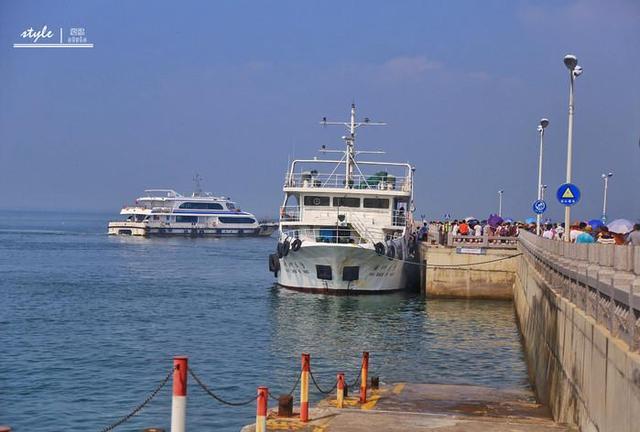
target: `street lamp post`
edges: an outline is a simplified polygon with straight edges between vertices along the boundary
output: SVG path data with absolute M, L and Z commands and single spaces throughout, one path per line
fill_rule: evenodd
M 567 154 L 566 177 L 566 183 L 571 183 L 572 173 L 572 149 L 573 131 L 574 109 L 574 84 L 575 80 L 582 72 L 582 67 L 578 65 L 578 62 L 576 56 L 569 54 L 564 57 L 564 65 L 568 68 L 570 75 L 569 111 L 568 126 Z M 570 241 L 571 211 L 570 206 L 565 206 L 565 216 L 564 220 L 565 224 L 565 229 L 563 238 L 566 242 Z
M 542 201 L 543 197 L 542 172 L 543 151 L 544 137 L 544 132 L 549 123 L 549 120 L 545 118 L 542 118 L 537 128 L 540 137 L 539 150 L 538 178 L 537 187 L 537 199 Z M 536 214 L 536 233 L 539 237 L 541 229 L 540 225 L 541 221 L 541 214 Z
M 601 177 L 603 178 L 604 182 L 604 192 L 603 203 L 602 218 L 602 222 L 606 224 L 606 218 L 607 220 L 606 212 L 607 202 L 607 198 L 608 182 L 609 180 L 613 175 L 612 171 L 607 174 L 602 173 Z
M 499 190 L 498 192 L 499 198 L 499 209 L 498 216 L 502 217 L 502 199 L 504 191 L 503 190 Z

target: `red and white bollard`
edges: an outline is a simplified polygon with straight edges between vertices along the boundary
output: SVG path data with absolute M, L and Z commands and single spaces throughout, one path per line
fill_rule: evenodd
M 344 402 L 344 394 L 345 382 L 344 373 L 338 373 L 337 376 L 337 393 L 336 404 L 337 408 L 343 408 Z
M 257 395 L 256 423 L 255 432 L 267 432 L 267 420 L 268 398 L 268 387 L 258 387 L 257 391 Z
M 367 384 L 368 378 L 368 370 L 369 352 L 363 352 L 362 361 L 361 379 L 360 390 L 360 394 L 359 399 L 360 403 L 365 403 L 366 401 Z
M 186 407 L 188 361 L 188 357 L 184 356 L 174 356 L 173 387 L 171 423 L 171 432 L 185 432 L 186 428 Z
M 302 353 L 302 363 L 300 385 L 300 421 L 305 422 L 309 421 L 309 404 L 308 400 L 309 392 L 309 384 L 310 362 L 310 355 L 306 353 Z

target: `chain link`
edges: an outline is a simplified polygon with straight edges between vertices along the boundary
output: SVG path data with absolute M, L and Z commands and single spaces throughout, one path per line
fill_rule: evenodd
M 292 396 L 296 389 L 300 381 L 301 377 L 302 374 L 300 372 L 296 381 L 291 389 L 287 394 L 288 396 Z M 268 394 L 273 400 L 275 400 L 279 401 L 279 397 L 274 396 L 270 391 Z
M 352 384 L 347 384 L 347 385 L 349 389 L 354 388 L 355 388 L 359 381 L 360 381 L 362 373 L 363 366 L 362 363 L 359 371 L 355 380 Z
M 126 422 L 140 412 L 145 406 L 151 402 L 158 393 L 167 383 L 171 377 L 175 369 L 174 367 L 167 375 L 163 380 L 145 400 L 139 405 L 130 413 L 114 423 L 107 427 L 101 430 L 101 432 L 107 432 L 111 431 L 122 424 Z
M 318 384 L 312 372 L 310 370 L 310 375 L 312 379 L 312 381 L 314 385 L 319 392 L 323 394 L 328 394 L 332 392 L 337 386 L 337 379 L 335 382 L 333 386 L 327 391 L 323 390 Z
M 225 405 L 237 407 L 247 405 L 253 402 L 257 399 L 257 395 L 245 401 L 241 402 L 233 402 L 227 401 L 218 396 L 203 383 L 193 371 L 191 368 L 188 368 L 189 373 L 200 387 L 210 396 L 214 399 L 221 403 Z

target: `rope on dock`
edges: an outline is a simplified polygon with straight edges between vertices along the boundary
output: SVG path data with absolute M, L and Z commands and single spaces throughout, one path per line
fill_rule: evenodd
M 492 263 L 501 261 L 517 257 L 523 255 L 522 253 L 520 253 L 510 256 L 503 257 L 496 259 L 482 262 L 474 263 L 457 264 L 443 265 L 438 265 L 426 264 L 426 268 L 447 268 L 468 267 Z M 420 262 L 416 264 L 423 266 Z
M 203 383 L 190 367 L 188 370 L 189 373 L 199 386 L 210 396 L 217 401 L 225 405 L 237 407 L 247 405 L 255 401 L 258 396 L 256 395 L 245 401 L 239 402 L 231 402 L 224 399 L 217 395 Z
M 167 375 L 162 381 L 144 401 L 135 408 L 128 414 L 117 421 L 101 430 L 101 432 L 107 432 L 111 431 L 122 424 L 126 422 L 140 412 L 146 405 L 150 403 L 159 392 L 167 383 L 172 376 L 175 369 L 174 367 Z

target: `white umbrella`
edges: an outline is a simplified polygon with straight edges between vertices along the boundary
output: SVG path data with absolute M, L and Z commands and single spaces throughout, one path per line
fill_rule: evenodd
M 612 232 L 621 234 L 625 234 L 633 230 L 633 224 L 631 221 L 624 219 L 617 219 L 607 224 L 607 228 Z
M 471 216 L 467 217 L 466 216 L 465 221 L 468 222 L 472 220 L 479 220 L 475 217 Z

